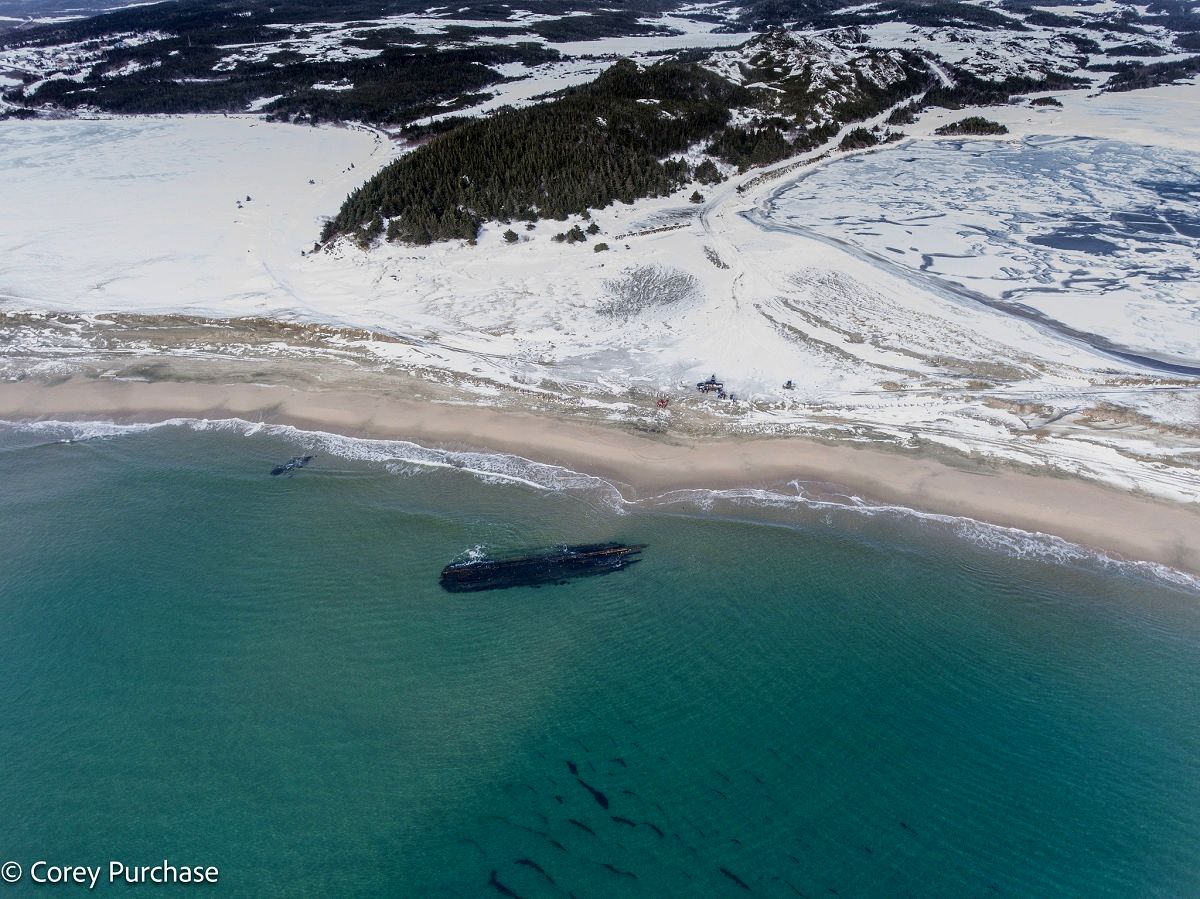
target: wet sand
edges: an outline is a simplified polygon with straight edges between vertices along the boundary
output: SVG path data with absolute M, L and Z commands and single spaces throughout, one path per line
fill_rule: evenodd
M 649 497 L 673 489 L 773 488 L 795 480 L 827 483 L 863 499 L 1054 535 L 1127 558 L 1160 563 L 1192 573 L 1200 573 L 1200 508 L 1137 495 L 1087 481 L 992 467 L 955 466 L 928 455 L 844 445 L 831 445 L 796 437 L 767 438 L 699 437 L 644 433 L 621 427 L 516 411 L 402 399 L 361 390 L 297 388 L 267 385 L 97 380 L 78 376 L 56 384 L 29 381 L 0 383 L 0 419 L 95 420 L 151 423 L 174 418 L 240 418 L 363 437 L 410 440 L 426 446 L 481 449 L 507 453 L 604 477 L 616 483 L 629 498 Z

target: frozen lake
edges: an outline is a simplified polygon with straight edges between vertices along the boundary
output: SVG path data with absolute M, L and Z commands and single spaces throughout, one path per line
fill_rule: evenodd
M 873 260 L 955 288 L 956 292 L 1040 318 L 1099 345 L 1181 364 L 1200 362 L 1200 155 L 1158 147 L 1145 147 L 1109 140 L 1034 137 L 1021 141 L 917 141 L 891 150 L 845 157 L 778 191 L 754 217 L 763 226 L 801 232 L 843 245 Z

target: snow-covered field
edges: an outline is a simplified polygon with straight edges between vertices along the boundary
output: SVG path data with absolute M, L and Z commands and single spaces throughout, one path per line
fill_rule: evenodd
M 841 439 L 923 445 L 1084 475 L 1166 496 L 1200 501 L 1200 404 L 1195 379 L 1116 358 L 1044 325 L 946 292 L 905 270 L 770 224 L 772 198 L 877 167 L 904 175 L 877 195 L 886 203 L 944 200 L 936 239 L 919 227 L 898 246 L 904 253 L 941 253 L 963 228 L 991 226 L 944 216 L 971 213 L 961 198 L 1004 185 L 978 178 L 964 160 L 1003 160 L 1029 168 L 1048 196 L 1070 204 L 1069 215 L 1103 217 L 1143 202 L 1149 189 L 1132 165 L 1182 165 L 1178 151 L 1119 149 L 1132 163 L 1122 178 L 1047 165 L 1043 153 L 1074 151 L 1072 142 L 901 145 L 824 167 L 787 162 L 707 189 L 704 204 L 688 204 L 688 193 L 593 212 L 600 234 L 573 246 L 550 239 L 570 224 L 543 221 L 509 245 L 500 226 L 486 227 L 477 246 L 385 247 L 366 252 L 346 244 L 311 254 L 322 215 L 333 214 L 344 195 L 390 159 L 389 143 L 370 131 L 269 125 L 250 118 L 188 117 L 0 123 L 0 310 L 274 317 L 376 332 L 333 332 L 326 345 L 452 385 L 475 402 L 525 402 L 622 418 L 652 417 L 656 396 L 668 396 L 675 426 L 746 432 L 803 432 Z M 1162 303 L 1161 284 L 1148 277 L 1130 280 L 1124 293 L 1071 307 L 1072 327 L 1195 359 L 1187 309 Z M 1030 236 L 1004 226 L 978 242 L 985 274 L 1002 273 L 1006 289 L 1060 274 L 1068 251 L 1041 246 L 1025 255 L 1012 242 Z M 827 202 L 824 218 L 847 211 L 859 233 L 887 207 L 873 203 L 875 183 L 850 181 L 839 188 L 856 195 L 849 211 Z M 1073 91 L 1055 123 L 1083 122 L 1103 133 L 1103 103 Z M 24 326 L 0 334 L 34 354 L 42 332 L 47 355 L 62 357 L 61 329 Z M 1195 123 L 1142 112 L 1163 145 L 1178 147 Z M 739 402 L 698 396 L 694 383 L 717 373 Z M 1139 237 L 1125 233 L 1120 254 L 1074 265 L 1120 267 Z M 1025 207 L 1004 195 L 997 221 Z M 1002 112 L 1015 118 L 1050 121 L 1015 106 Z M 1136 329 L 1112 310 L 1137 307 Z M 925 134 L 943 113 L 931 113 L 915 129 Z M 960 269 L 928 272 L 926 277 L 964 276 Z M 892 237 L 847 233 L 846 238 L 894 241 Z M 119 329 L 110 328 L 107 347 L 120 344 Z M 921 169 L 902 162 L 919 152 Z M 168 335 L 149 351 L 168 351 Z
M 311 248 L 322 221 L 364 178 L 390 159 L 389 142 L 366 130 L 301 128 L 244 118 L 207 117 L 70 120 L 0 123 L 0 247 L 0 296 L 7 307 L 48 306 L 59 309 L 122 310 L 145 308 L 175 311 L 200 308 L 220 314 L 252 314 L 290 309 L 300 315 L 305 307 L 288 289 L 286 273 L 302 260 L 299 251 Z
M 1200 115 L 1196 114 L 1200 99 L 1200 77 L 1185 83 L 1157 87 L 1152 90 L 1108 93 L 1091 93 L 1084 91 L 1031 93 L 1030 98 L 1055 97 L 1064 105 L 1034 107 L 1024 101 L 979 111 L 989 119 L 1005 125 L 1017 136 L 1028 135 L 1073 137 L 1080 136 L 1121 141 L 1142 146 L 1173 148 L 1195 153 L 1200 145 Z M 937 127 L 961 119 L 971 112 L 931 109 L 924 112 L 915 126 L 905 128 L 905 132 L 919 137 L 932 135 Z

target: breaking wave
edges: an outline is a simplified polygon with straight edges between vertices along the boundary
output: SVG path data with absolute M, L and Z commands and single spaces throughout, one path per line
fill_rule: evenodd
M 673 505 L 689 506 L 716 515 L 744 514 L 755 509 L 801 509 L 827 513 L 826 524 L 834 525 L 833 514 L 848 514 L 866 517 L 890 518 L 899 521 L 915 521 L 937 533 L 971 545 L 1017 559 L 1039 561 L 1068 566 L 1084 566 L 1141 577 L 1179 588 L 1200 591 L 1200 578 L 1159 563 L 1124 559 L 1101 550 L 1077 544 L 1055 535 L 992 524 L 968 517 L 927 512 L 900 505 L 871 503 L 849 494 L 817 496 L 812 486 L 793 480 L 788 485 L 795 494 L 752 488 L 715 490 L 703 489 L 673 491 L 655 498 L 655 503 L 668 508 Z
M 250 437 L 259 436 L 282 439 L 312 454 L 324 454 L 350 461 L 381 465 L 393 475 L 412 476 L 434 470 L 456 470 L 490 484 L 515 484 L 546 491 L 586 491 L 596 494 L 616 511 L 622 511 L 627 505 L 618 487 L 605 479 L 510 454 L 474 451 L 430 448 L 404 440 L 351 437 L 329 432 L 300 429 L 290 425 L 258 423 L 237 419 L 202 419 L 176 418 L 154 423 L 122 424 L 107 422 L 0 422 L 14 430 L 45 434 L 47 443 L 77 442 L 126 436 L 164 429 L 185 429 L 197 432 L 222 432 Z
M 382 467 L 391 474 L 409 477 L 440 470 L 459 471 L 488 484 L 518 485 L 541 491 L 582 493 L 618 514 L 636 510 L 675 513 L 697 512 L 722 517 L 764 520 L 763 512 L 772 512 L 770 523 L 786 525 L 812 523 L 814 512 L 829 526 L 836 526 L 838 516 L 872 517 L 919 523 L 939 535 L 1011 558 L 1090 568 L 1139 577 L 1174 587 L 1200 592 L 1200 578 L 1162 564 L 1125 559 L 1048 534 L 987 523 L 972 518 L 921 511 L 900 505 L 872 503 L 852 495 L 833 492 L 821 485 L 792 480 L 787 486 L 791 493 L 757 488 L 676 490 L 638 499 L 628 499 L 618 483 L 596 476 L 506 453 L 428 448 L 405 440 L 361 438 L 279 424 L 256 423 L 238 419 L 201 419 L 177 418 L 155 423 L 124 424 L 109 422 L 0 422 L 1 426 L 23 433 L 44 436 L 46 444 L 108 439 L 171 428 L 279 438 L 309 452 Z M 803 513 L 803 521 L 790 513 Z

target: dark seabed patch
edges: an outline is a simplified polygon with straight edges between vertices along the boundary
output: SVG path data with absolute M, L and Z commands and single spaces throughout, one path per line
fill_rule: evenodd
M 533 860 L 526 858 L 520 858 L 515 860 L 515 864 L 527 867 L 537 872 L 548 882 L 553 885 L 555 880 L 547 873 L 543 867 Z
M 224 895 L 254 897 L 306 895 L 523 897 L 824 896 L 1195 896 L 1200 807 L 1194 748 L 1200 741 L 1192 684 L 1200 682 L 1200 607 L 1196 595 L 1120 572 L 1003 556 L 913 521 L 822 511 L 763 512 L 764 521 L 609 510 L 594 494 L 543 493 L 510 484 L 483 484 L 455 469 L 401 478 L 374 464 L 336 457 L 319 439 L 165 429 L 124 437 L 48 445 L 47 434 L 0 433 L 8 476 L 0 480 L 0 731 L 0 845 L 10 858 L 152 857 L 167 844 L 220 864 Z M 586 579 L 552 591 L 516 587 L 478 603 L 449 600 L 436 581 L 442 563 L 467 546 L 551 545 L 560 540 L 652 542 L 654 555 L 621 578 Z M 293 479 L 263 477 L 280 460 L 320 452 L 322 464 Z

